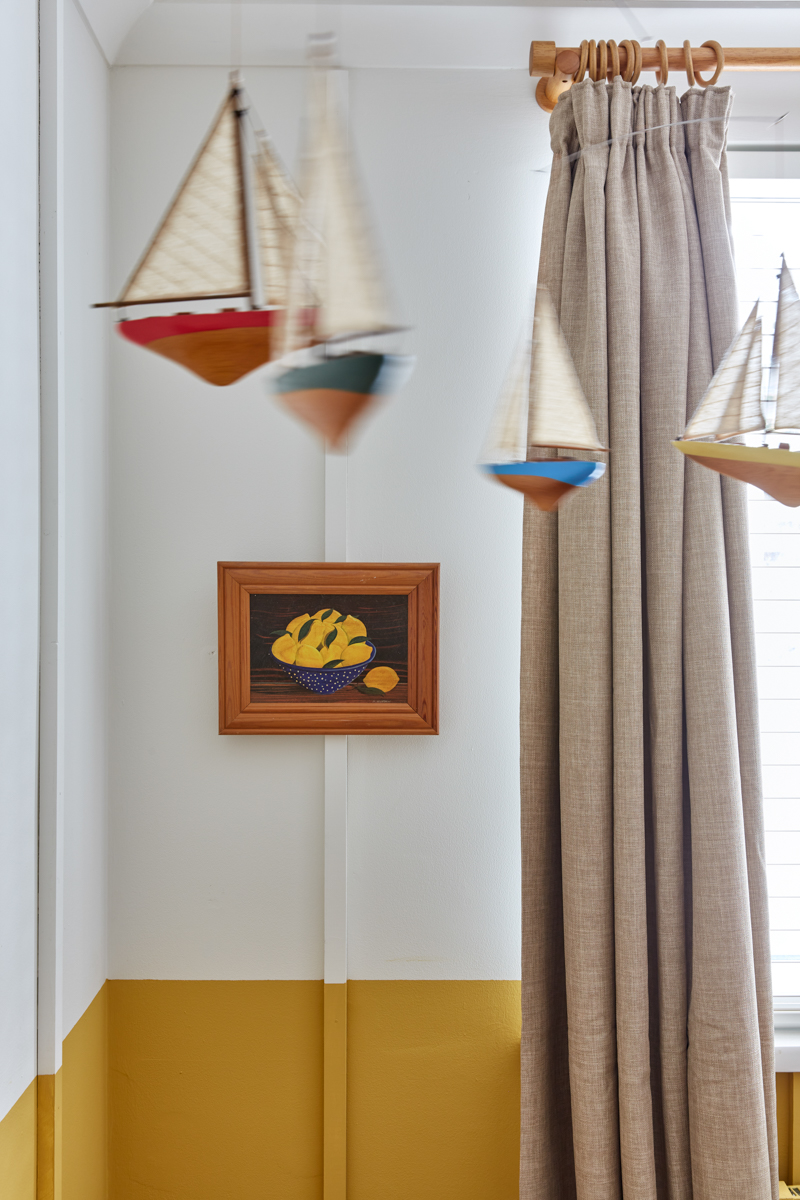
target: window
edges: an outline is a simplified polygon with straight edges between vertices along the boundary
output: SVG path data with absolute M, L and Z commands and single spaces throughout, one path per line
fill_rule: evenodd
M 774 994 L 777 1007 L 800 1007 L 800 893 L 800 509 L 785 508 L 755 488 L 749 488 L 750 538 L 758 672 Z M 800 179 L 737 179 L 731 181 L 733 225 L 737 264 L 741 323 L 759 297 L 765 336 L 765 356 L 770 352 L 777 295 L 777 277 L 783 252 L 796 281 L 800 285 Z M 782 436 L 778 440 L 789 441 L 793 449 L 800 450 L 800 436 Z M 761 436 L 746 439 L 759 444 Z

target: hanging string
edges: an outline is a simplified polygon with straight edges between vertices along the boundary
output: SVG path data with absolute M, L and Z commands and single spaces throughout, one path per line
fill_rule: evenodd
M 232 73 L 242 67 L 242 15 L 241 0 L 231 0 L 230 6 L 231 12 L 230 55 L 230 65 Z

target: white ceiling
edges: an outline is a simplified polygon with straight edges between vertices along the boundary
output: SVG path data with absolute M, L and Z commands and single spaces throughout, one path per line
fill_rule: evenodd
M 243 3 L 235 8 L 228 0 L 157 0 L 139 16 L 114 60 L 121 65 L 231 66 L 304 66 L 308 34 L 330 29 L 337 35 L 341 65 L 354 68 L 525 69 L 531 39 L 551 40 L 560 45 L 578 45 L 583 38 L 635 37 L 644 44 L 663 37 L 669 46 L 681 45 L 687 37 L 695 46 L 712 37 L 726 45 L 797 45 L 798 31 L 782 10 L 760 6 L 757 19 L 753 8 L 726 9 L 724 16 L 703 6 L 646 8 L 608 5 L 556 6 L 375 4 Z M 800 79 L 799 75 L 764 76 L 758 79 L 774 78 L 785 85 Z M 234 12 L 240 14 L 241 38 L 232 38 Z M 241 43 L 241 53 L 232 50 L 232 43 Z M 732 74 L 726 82 L 743 79 Z M 132 5 L 143 0 L 123 0 Z
M 127 34 L 142 14 L 151 4 L 153 0 L 76 0 L 103 51 L 108 62 L 113 63 Z
M 245 65 L 303 65 L 307 34 L 332 25 L 339 35 L 344 65 L 523 68 L 526 62 L 528 42 L 533 38 L 555 40 L 561 45 L 577 43 L 584 37 L 634 36 L 645 42 L 647 32 L 678 45 L 687 37 L 700 42 L 711 36 L 725 44 L 796 45 L 800 37 L 782 9 L 800 7 L 800 0 L 642 0 L 634 7 L 620 0 L 614 6 L 601 0 L 552 0 L 549 4 L 500 0 L 348 0 L 292 0 L 283 3 L 253 0 L 77 0 L 109 63 L 142 64 L 229 65 L 233 6 L 241 13 Z M 760 11 L 755 36 L 754 9 Z

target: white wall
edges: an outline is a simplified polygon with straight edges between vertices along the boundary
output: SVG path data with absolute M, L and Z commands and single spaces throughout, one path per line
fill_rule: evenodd
M 108 177 L 108 67 L 82 13 L 71 0 L 50 0 L 42 6 L 42 143 L 41 147 L 42 277 L 42 611 L 39 968 L 39 1070 L 49 1074 L 60 1066 L 61 1043 L 106 979 L 107 909 L 106 819 L 107 735 L 107 342 L 103 317 L 89 306 L 107 293 Z
M 112 647 L 111 977 L 210 978 L 316 978 L 322 953 L 322 740 L 222 738 L 217 735 L 216 561 L 225 558 L 320 559 L 323 555 L 323 459 L 321 449 L 268 401 L 258 376 L 219 390 L 113 334 L 112 517 L 113 564 Z M 226 71 L 145 71 L 114 71 L 112 141 L 115 289 L 135 261 L 220 101 L 228 77 Z M 277 110 L 271 124 L 283 148 L 294 135 L 301 92 L 294 72 L 272 78 L 258 104 L 264 116 Z
M 414 325 L 418 365 L 412 384 L 372 424 L 352 456 L 349 473 L 349 556 L 354 560 L 441 560 L 441 732 L 438 739 L 355 738 L 350 746 L 350 974 L 356 978 L 518 978 L 519 972 L 518 690 L 520 601 L 521 501 L 485 478 L 475 467 L 500 385 L 520 332 L 535 271 L 546 178 L 534 170 L 547 155 L 547 129 L 531 120 L 531 83 L 524 72 L 354 71 L 350 95 L 353 126 L 403 311 Z
M 36 887 L 39 513 L 38 296 L 38 147 L 38 35 L 36 7 L 25 0 L 9 0 L 0 7 L 0 156 L 6 167 L 0 175 L 0 408 L 0 658 L 0 904 L 0 1119 L 5 1115 L 36 1074 Z
M 533 170 L 546 151 L 546 126 L 531 121 L 531 85 L 523 73 L 360 72 L 351 79 L 351 119 L 400 309 L 414 326 L 418 366 L 410 386 L 377 417 L 350 456 L 349 555 L 354 560 L 421 560 L 442 562 L 442 732 L 438 738 L 350 738 L 351 974 L 356 977 L 516 977 L 519 971 L 517 749 L 520 502 L 483 479 L 474 466 L 499 382 L 515 340 L 535 264 L 536 230 L 546 181 Z M 319 445 L 268 399 L 258 375 L 221 391 L 115 337 L 113 358 L 112 535 L 114 550 L 112 708 L 111 974 L 126 977 L 312 978 L 321 976 L 322 739 L 217 736 L 215 563 L 218 559 L 311 560 L 323 557 L 323 463 Z M 213 113 L 226 82 L 222 69 L 118 68 L 113 71 L 113 211 L 116 281 L 129 269 Z M 247 74 L 248 87 L 283 156 L 292 161 L 302 98 L 302 71 L 256 68 Z M 487 663 L 480 687 L 473 684 L 476 655 Z
M 64 952 L 64 1035 L 80 1017 L 106 978 L 107 906 L 106 852 L 107 776 L 108 472 L 108 399 L 107 343 L 104 317 L 89 306 L 108 295 L 108 67 L 74 4 L 65 4 L 64 248 L 65 408 L 65 656 L 64 729 L 65 733 Z

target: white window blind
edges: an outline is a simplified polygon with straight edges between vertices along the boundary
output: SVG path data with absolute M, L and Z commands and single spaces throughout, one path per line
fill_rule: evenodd
M 750 540 L 757 654 L 774 995 L 779 1005 L 782 997 L 800 997 L 800 509 L 786 508 L 751 486 L 749 493 Z M 786 180 L 732 180 L 732 209 L 741 323 L 758 297 L 765 330 L 765 363 L 769 362 L 777 294 L 777 277 L 783 252 L 796 281 L 800 285 L 800 179 Z M 800 450 L 800 437 L 783 435 L 770 437 L 771 444 L 789 440 L 793 450 Z M 759 444 L 763 439 L 758 435 L 746 440 Z

